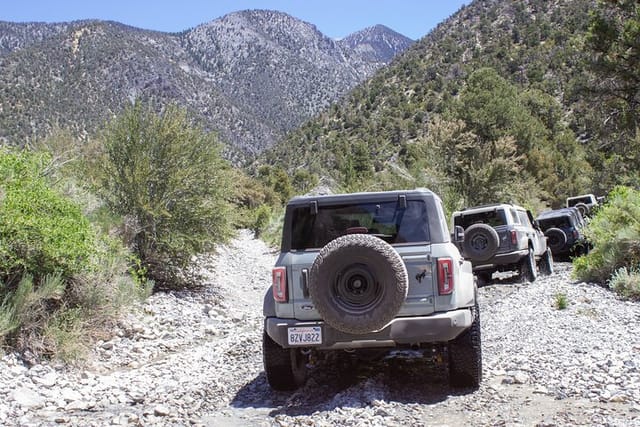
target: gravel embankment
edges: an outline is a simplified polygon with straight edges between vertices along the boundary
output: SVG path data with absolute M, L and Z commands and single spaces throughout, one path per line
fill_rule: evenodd
M 158 294 L 121 321 L 116 338 L 98 343 L 87 366 L 74 368 L 48 363 L 27 369 L 13 355 L 5 355 L 0 362 L 0 425 L 101 425 L 316 426 L 539 425 L 583 425 L 640 426 L 640 304 L 622 301 L 608 290 L 593 284 L 577 283 L 570 278 L 570 264 L 557 264 L 556 274 L 525 285 L 503 282 L 480 288 L 484 369 L 484 382 L 478 391 L 450 390 L 440 361 L 406 357 L 339 368 L 337 364 L 318 363 L 305 387 L 293 393 L 274 393 L 267 384 L 262 369 L 261 340 L 263 294 L 270 284 L 270 270 L 277 255 L 245 231 L 228 246 L 221 247 L 217 257 L 206 262 L 209 289 L 201 294 Z M 569 306 L 564 310 L 555 309 L 554 302 L 558 293 L 565 293 Z

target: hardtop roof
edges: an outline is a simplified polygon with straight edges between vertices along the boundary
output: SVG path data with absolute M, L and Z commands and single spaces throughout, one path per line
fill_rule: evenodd
M 410 198 L 415 197 L 432 197 L 440 201 L 440 197 L 430 190 L 422 188 L 410 190 L 399 190 L 375 192 L 368 192 L 348 193 L 328 195 L 313 195 L 297 196 L 290 199 L 287 205 L 303 205 L 315 201 L 323 205 L 335 203 L 343 203 L 347 201 L 355 201 L 359 202 L 380 200 L 385 201 L 396 200 L 399 196 L 403 195 Z

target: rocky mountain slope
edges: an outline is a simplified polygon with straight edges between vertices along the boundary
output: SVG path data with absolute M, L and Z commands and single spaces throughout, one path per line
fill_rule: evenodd
M 589 81 L 587 66 L 588 52 L 584 44 L 589 22 L 589 13 L 596 5 L 596 1 L 553 1 L 529 0 L 518 2 L 499 0 L 475 0 L 440 24 L 429 34 L 414 44 L 391 64 L 351 92 L 343 101 L 288 135 L 264 160 L 266 164 L 279 164 L 289 171 L 301 166 L 321 176 L 331 175 L 340 182 L 353 170 L 374 173 L 378 182 L 383 171 L 402 178 L 408 167 L 407 153 L 413 145 L 430 140 L 429 129 L 436 117 L 454 120 L 462 117 L 468 126 L 471 121 L 464 114 L 465 106 L 456 105 L 469 77 L 475 72 L 486 67 L 493 69 L 516 92 L 525 94 L 527 101 L 522 103 L 539 122 L 541 139 L 549 139 L 549 146 L 561 145 L 552 138 L 561 133 L 588 149 L 597 142 L 589 128 L 595 121 L 588 121 L 600 108 L 584 90 Z M 498 118 L 494 124 L 489 117 L 479 117 L 477 122 L 499 128 L 505 125 Z M 487 116 L 493 106 L 485 100 Z M 359 157 L 365 157 L 371 161 L 355 162 Z M 470 125 L 465 130 L 476 130 Z
M 237 12 L 178 34 L 154 32 L 105 21 L 83 21 L 55 24 L 0 22 L 0 139 L 18 146 L 43 135 L 55 127 L 68 127 L 80 134 L 91 134 L 132 99 L 155 97 L 163 103 L 172 102 L 185 106 L 209 129 L 219 131 L 222 140 L 231 147 L 245 153 L 255 153 L 271 145 L 286 132 L 326 107 L 364 80 L 410 44 L 410 40 L 384 27 L 376 27 L 359 35 L 356 42 L 342 43 L 324 36 L 312 25 L 280 12 L 254 10 Z
M 373 63 L 378 63 L 387 64 L 400 52 L 405 51 L 413 42 L 409 39 L 383 25 L 376 25 L 354 33 L 338 41 L 338 44 L 352 50 L 358 52 L 360 56 Z
M 407 352 L 379 362 L 362 362 L 344 367 L 318 360 L 306 385 L 296 392 L 275 392 L 269 388 L 261 365 L 262 297 L 270 285 L 270 270 L 277 254 L 244 231 L 230 244 L 219 248 L 219 255 L 203 265 L 207 274 L 207 288 L 201 293 L 156 294 L 119 324 L 117 336 L 97 344 L 90 364 L 80 368 L 46 363 L 28 368 L 10 354 L 0 360 L 0 423 L 15 425 L 163 425 L 264 426 L 335 425 L 354 426 L 461 425 L 488 426 L 502 425 L 551 426 L 580 425 L 640 426 L 640 339 L 636 332 L 640 326 L 640 304 L 620 300 L 613 292 L 598 285 L 571 281 L 569 264 L 556 264 L 557 272 L 525 285 L 504 280 L 479 289 L 482 330 L 484 378 L 479 391 L 450 389 L 442 363 Z M 553 306 L 558 294 L 565 295 L 569 307 L 561 311 Z

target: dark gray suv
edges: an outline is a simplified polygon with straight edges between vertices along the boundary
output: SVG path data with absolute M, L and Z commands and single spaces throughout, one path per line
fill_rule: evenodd
M 547 239 L 548 245 L 556 258 L 563 258 L 582 255 L 588 253 L 590 246 L 583 233 L 583 229 L 585 222 L 579 209 L 575 207 L 570 207 L 542 212 L 537 218 L 539 224 Z

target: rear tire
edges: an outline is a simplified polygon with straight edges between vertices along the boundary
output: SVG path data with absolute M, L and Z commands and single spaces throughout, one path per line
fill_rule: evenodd
M 477 278 L 478 282 L 478 286 L 482 286 L 491 283 L 492 279 L 493 272 L 491 271 L 481 271 L 476 273 Z
M 540 273 L 543 275 L 552 275 L 554 271 L 554 263 L 551 249 L 548 248 L 543 255 L 540 261 Z
M 519 268 L 519 275 L 520 281 L 524 283 L 529 282 L 534 282 L 537 277 L 537 270 L 533 250 L 530 246 L 529 248 L 528 255 L 522 259 Z
M 478 388 L 482 379 L 482 363 L 481 340 L 480 313 L 478 304 L 476 303 L 473 312 L 475 316 L 471 326 L 461 334 L 449 343 L 449 381 L 451 386 L 457 388 Z
M 273 389 L 281 391 L 291 390 L 295 390 L 305 383 L 307 376 L 307 357 L 302 354 L 301 349 L 297 348 L 286 349 L 281 347 L 268 335 L 266 331 L 263 331 L 263 362 L 266 375 L 269 384 Z
M 590 213 L 590 207 L 584 203 L 577 203 L 575 206 L 580 212 L 583 217 L 588 217 Z

